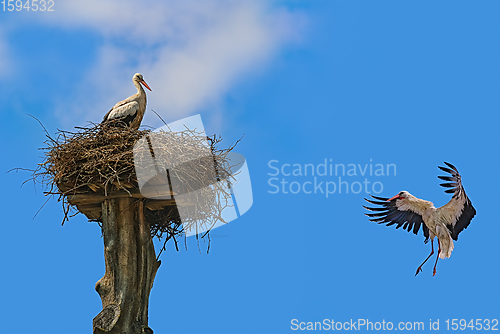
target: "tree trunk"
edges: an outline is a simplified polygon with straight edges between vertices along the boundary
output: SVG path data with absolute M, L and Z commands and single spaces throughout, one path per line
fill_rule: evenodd
M 105 200 L 102 204 L 102 227 L 104 242 L 104 250 L 106 271 L 104 276 L 97 282 L 95 287 L 101 298 L 103 310 L 93 319 L 93 334 L 105 333 L 114 334 L 150 334 L 154 332 L 148 327 L 148 309 L 149 297 L 157 269 L 160 265 L 160 261 L 157 261 L 150 232 L 150 228 L 144 217 L 144 209 L 143 202 L 132 198 L 121 197 Z

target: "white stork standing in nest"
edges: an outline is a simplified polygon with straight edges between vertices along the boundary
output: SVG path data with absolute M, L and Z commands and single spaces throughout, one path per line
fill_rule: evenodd
M 117 126 L 126 126 L 131 128 L 138 129 L 142 121 L 146 108 L 146 94 L 141 84 L 149 90 L 152 91 L 145 81 L 142 74 L 136 73 L 133 77 L 133 82 L 137 89 L 137 93 L 117 103 L 104 117 L 102 123 L 112 123 Z
M 453 240 L 457 240 L 460 232 L 468 227 L 476 212 L 464 190 L 458 170 L 451 164 L 444 162 L 449 168 L 438 166 L 441 170 L 451 174 L 451 176 L 437 176 L 443 180 L 450 182 L 439 184 L 449 189 L 445 193 L 453 193 L 452 199 L 444 206 L 435 208 L 432 202 L 417 198 L 406 191 L 402 191 L 391 198 L 371 196 L 378 201 L 364 199 L 370 203 L 382 206 L 374 208 L 364 206 L 366 209 L 377 212 L 365 214 L 371 217 L 370 221 L 388 226 L 396 224 L 396 228 L 402 228 L 417 234 L 421 225 L 426 243 L 431 239 L 431 253 L 418 268 L 415 275 L 422 271 L 423 264 L 434 254 L 433 243 L 434 236 L 438 236 L 438 253 L 434 267 L 433 276 L 435 275 L 438 258 L 449 258 L 454 247 Z

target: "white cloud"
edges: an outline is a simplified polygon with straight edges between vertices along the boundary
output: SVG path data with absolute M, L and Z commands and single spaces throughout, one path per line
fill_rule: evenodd
M 72 115 L 65 121 L 72 122 L 85 120 L 100 121 L 101 117 L 116 102 L 136 92 L 130 79 L 135 72 L 141 72 L 153 90 L 148 93 L 148 109 L 152 108 L 164 115 L 169 115 L 169 121 L 180 118 L 216 104 L 234 84 L 248 75 L 257 72 L 285 45 L 296 36 L 301 18 L 283 9 L 271 7 L 264 2 L 223 0 L 199 1 L 193 0 L 160 2 L 152 1 L 145 2 L 112 0 L 108 1 L 89 0 L 84 1 L 58 2 L 56 10 L 50 15 L 40 16 L 44 24 L 67 28 L 90 28 L 102 35 L 105 42 L 100 50 L 97 62 L 80 83 L 75 84 L 75 95 L 62 102 L 65 112 L 58 115 Z M 145 122 L 152 125 L 154 118 L 146 114 Z M 69 105 L 73 112 L 67 113 Z

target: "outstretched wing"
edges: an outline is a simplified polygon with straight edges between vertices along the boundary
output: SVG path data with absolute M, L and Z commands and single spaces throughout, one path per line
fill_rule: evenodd
M 447 225 L 453 239 L 457 240 L 460 232 L 467 228 L 476 213 L 475 209 L 472 205 L 470 200 L 467 196 L 461 182 L 461 177 L 456 167 L 449 163 L 443 162 L 450 168 L 438 166 L 442 171 L 452 174 L 449 176 L 438 176 L 439 178 L 448 182 L 440 184 L 442 186 L 449 189 L 445 190 L 446 193 L 453 193 L 452 199 L 445 205 L 437 209 L 437 213 L 440 220 Z
M 372 207 L 362 206 L 366 209 L 376 213 L 365 213 L 370 219 L 370 221 L 380 224 L 386 224 L 386 226 L 396 225 L 396 229 L 402 227 L 409 232 L 412 231 L 416 236 L 420 228 L 422 225 L 422 230 L 425 237 L 425 243 L 427 243 L 429 239 L 429 231 L 423 220 L 421 215 L 409 209 L 402 210 L 396 206 L 396 200 L 388 201 L 388 198 L 379 197 L 370 195 L 373 198 L 377 200 L 377 201 L 365 199 L 369 203 L 381 206 L 382 207 Z

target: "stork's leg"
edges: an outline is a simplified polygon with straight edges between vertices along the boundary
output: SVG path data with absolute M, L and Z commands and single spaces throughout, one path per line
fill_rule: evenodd
M 433 239 L 431 239 L 431 252 L 428 256 L 417 269 L 415 276 L 420 272 L 422 271 L 422 268 L 421 268 L 426 262 L 434 253 L 433 246 Z
M 439 238 L 438 239 L 438 252 L 434 267 L 433 272 L 433 277 L 436 273 L 436 271 L 437 261 L 438 261 L 441 250 Z

